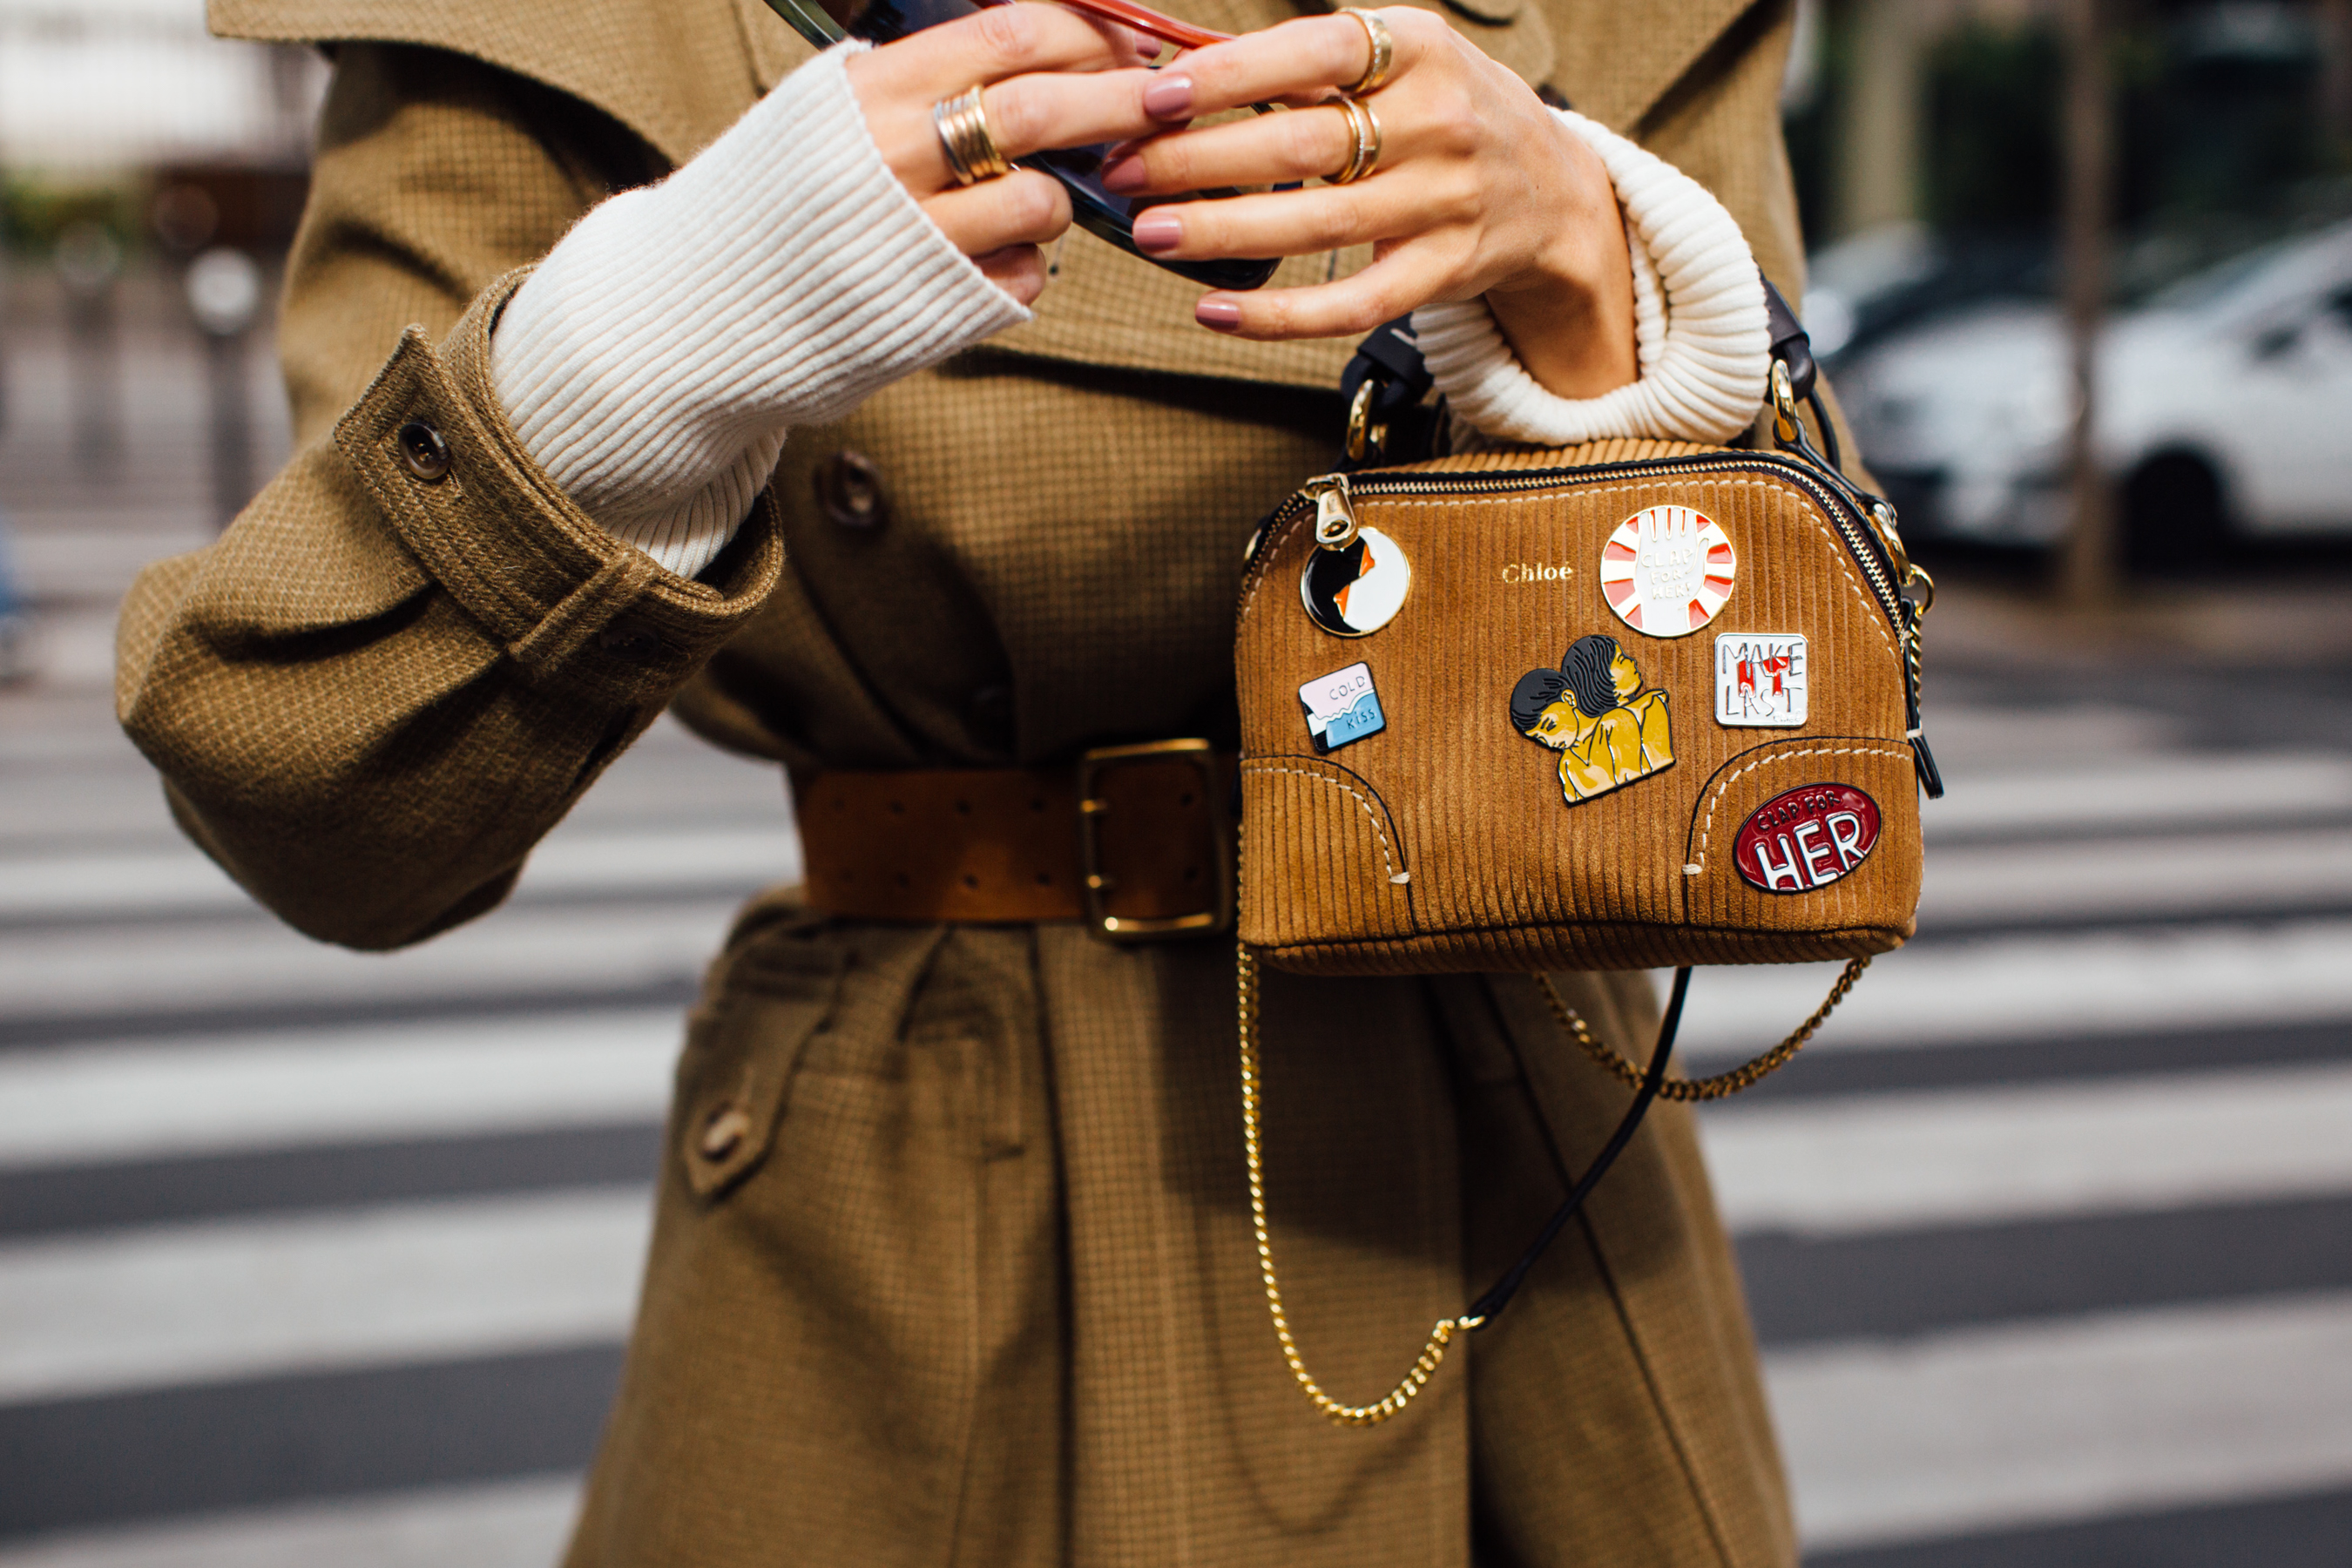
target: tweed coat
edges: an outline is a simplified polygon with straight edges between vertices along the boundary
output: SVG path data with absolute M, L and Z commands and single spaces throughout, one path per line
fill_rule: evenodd
M 498 904 L 535 842 L 667 704 L 719 743 L 812 770 L 1055 763 L 1089 743 L 1230 731 L 1233 599 L 1242 538 L 1333 446 L 1342 343 L 1245 344 L 1192 326 L 1189 286 L 1074 232 L 1034 323 L 883 393 L 836 428 L 795 431 L 761 508 L 699 581 L 680 580 L 596 530 L 520 449 L 489 388 L 488 331 L 521 273 L 595 200 L 689 157 L 808 52 L 754 0 L 212 0 L 216 31 L 329 44 L 336 64 L 282 326 L 299 453 L 214 547 L 148 569 L 124 607 L 118 707 L 186 831 L 261 901 L 316 938 L 375 950 L 422 941 Z M 569 1558 L 573 1564 L 1103 1565 L 1790 1564 L 1792 1528 L 1738 1286 L 1685 1116 L 1662 1107 L 1504 1321 L 1470 1341 L 1407 1415 L 1372 1430 L 1332 1428 L 1300 1398 L 1277 1356 L 1257 1284 L 1241 1170 L 1231 948 L 1217 942 L 1116 950 L 1069 926 L 922 928 L 825 921 L 781 889 L 748 909 L 688 1021 L 637 1329 Z M 1351 1399 L 1384 1391 L 1427 1331 L 1499 1272 L 1622 1110 L 1622 1091 L 1565 1046 L 1524 977 L 1331 983 L 1270 975 L 1265 1001 L 1270 1197 L 1296 1326 L 1325 1385 Z M 1689 171 L 1727 201 L 1769 273 L 1795 296 L 1799 244 L 1774 105 L 1790 8 L 1781 0 L 1449 0 L 1448 18 L 1499 58 Z M 842 447 L 870 456 L 889 500 L 883 527 L 842 529 L 812 502 L 812 468 Z M 1638 1051 L 1656 1015 L 1640 976 L 1567 977 L 1597 1027 Z M 436 485 L 403 470 L 393 432 L 420 416 L 445 432 L 456 467 Z M 1290 0 L 1188 0 L 1177 13 L 1234 30 L 1281 20 Z M 712 1155 L 699 1131 L 730 1110 L 751 1130 Z M 1347 256 L 1290 263 L 1289 281 L 1361 263 Z

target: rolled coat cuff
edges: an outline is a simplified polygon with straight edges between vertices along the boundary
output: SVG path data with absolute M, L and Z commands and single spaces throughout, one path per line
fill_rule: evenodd
M 499 312 L 530 271 L 522 268 L 486 289 L 437 349 L 421 328 L 411 327 L 376 380 L 335 427 L 334 441 L 418 565 L 532 679 L 568 686 L 594 700 L 636 706 L 666 700 L 761 605 L 776 583 L 782 560 L 782 520 L 763 493 L 729 550 L 699 581 L 676 575 L 595 524 L 547 474 L 514 432 L 490 378 L 490 336 Z M 434 479 L 410 466 L 399 433 L 413 422 L 429 426 L 448 448 L 447 471 Z
M 1429 367 L 1454 416 L 1485 437 L 1510 443 L 1555 447 L 1625 437 L 1727 442 L 1752 425 L 1768 383 L 1770 344 L 1761 278 L 1746 238 L 1726 208 L 1698 183 L 1633 142 L 1570 110 L 1553 112 L 1601 158 L 1623 211 L 1635 290 L 1637 379 L 1592 399 L 1561 398 L 1537 383 L 1513 353 L 1483 299 L 1426 306 L 1414 312 L 1414 329 Z

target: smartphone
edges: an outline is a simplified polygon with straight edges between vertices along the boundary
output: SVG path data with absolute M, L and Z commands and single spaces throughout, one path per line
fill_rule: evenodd
M 1263 286 L 1279 267 L 1278 259 L 1164 260 L 1144 255 L 1134 244 L 1131 226 L 1136 214 L 1170 198 L 1121 196 L 1102 187 L 1098 177 L 1114 142 L 1029 154 L 1014 161 L 1020 165 L 1051 174 L 1068 190 L 1077 224 L 1131 254 L 1213 289 L 1246 291 Z M 981 0 L 767 0 L 768 5 L 820 49 L 852 36 L 883 45 L 932 26 L 978 13 Z M 1110 16 L 1140 31 L 1190 47 L 1218 37 L 1129 3 L 1112 7 L 1097 1 L 1081 8 Z M 1198 193 L 1199 199 L 1239 193 L 1219 191 Z

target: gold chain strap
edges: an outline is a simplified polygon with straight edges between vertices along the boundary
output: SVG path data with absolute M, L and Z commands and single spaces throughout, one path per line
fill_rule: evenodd
M 1727 1072 L 1701 1079 L 1668 1079 L 1658 1089 L 1660 1099 L 1687 1102 L 1714 1100 L 1746 1089 L 1787 1063 L 1809 1041 L 1853 986 L 1872 960 L 1867 956 L 1849 960 L 1821 1006 L 1796 1030 L 1769 1052 Z M 1595 1061 L 1630 1086 L 1638 1089 L 1643 1078 L 1643 1069 L 1591 1034 L 1581 1016 L 1565 1003 L 1549 976 L 1537 975 L 1538 982 L 1560 1025 Z
M 1257 1253 L 1270 1315 L 1285 1360 L 1301 1389 L 1315 1407 L 1336 1424 L 1362 1426 L 1382 1423 L 1402 1412 L 1428 1384 L 1455 1336 L 1482 1326 L 1483 1316 L 1440 1318 L 1411 1369 L 1393 1389 L 1374 1405 L 1347 1405 L 1328 1395 L 1307 1370 L 1287 1320 L 1273 1255 L 1265 1203 L 1261 1131 L 1261 1081 L 1257 1049 L 1258 965 L 1247 943 L 1236 942 L 1241 1084 L 1249 1200 Z M 1704 1079 L 1669 1079 L 1660 1088 L 1661 1098 L 1687 1101 L 1719 1099 L 1747 1088 L 1786 1063 L 1808 1041 L 1853 987 L 1871 960 L 1865 956 L 1849 961 L 1823 1003 L 1803 1025 L 1769 1053 L 1728 1072 Z M 1592 1035 L 1579 1013 L 1567 1005 L 1547 975 L 1537 979 L 1562 1027 L 1596 1061 L 1638 1089 L 1643 1071 Z
M 1255 1033 L 1258 1002 L 1258 972 L 1255 959 L 1246 943 L 1237 943 L 1241 1074 L 1250 1205 L 1262 1275 L 1272 1321 L 1286 1361 L 1304 1394 L 1325 1416 L 1340 1425 L 1367 1426 L 1383 1422 L 1403 1410 L 1428 1382 L 1444 1358 L 1447 1345 L 1457 1333 L 1479 1327 L 1483 1318 L 1448 1318 L 1438 1320 L 1412 1368 L 1385 1397 L 1371 1405 L 1347 1405 L 1327 1394 L 1307 1369 L 1287 1321 L 1272 1252 L 1265 1196 L 1260 1131 L 1260 1084 Z

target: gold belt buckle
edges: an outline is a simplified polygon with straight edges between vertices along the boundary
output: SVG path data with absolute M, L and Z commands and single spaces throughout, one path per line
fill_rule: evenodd
M 1213 745 L 1205 739 L 1184 739 L 1089 749 L 1077 762 L 1078 831 L 1084 876 L 1082 894 L 1088 930 L 1096 937 L 1119 945 L 1202 936 L 1231 929 L 1234 921 L 1235 891 L 1229 869 L 1233 861 L 1233 824 Z M 1113 885 L 1102 863 L 1097 820 L 1111 805 L 1096 794 L 1096 781 L 1105 770 L 1123 763 L 1149 760 L 1181 760 L 1190 763 L 1200 773 L 1214 849 L 1211 908 L 1197 913 L 1155 918 L 1116 917 L 1106 911 L 1104 896 Z

